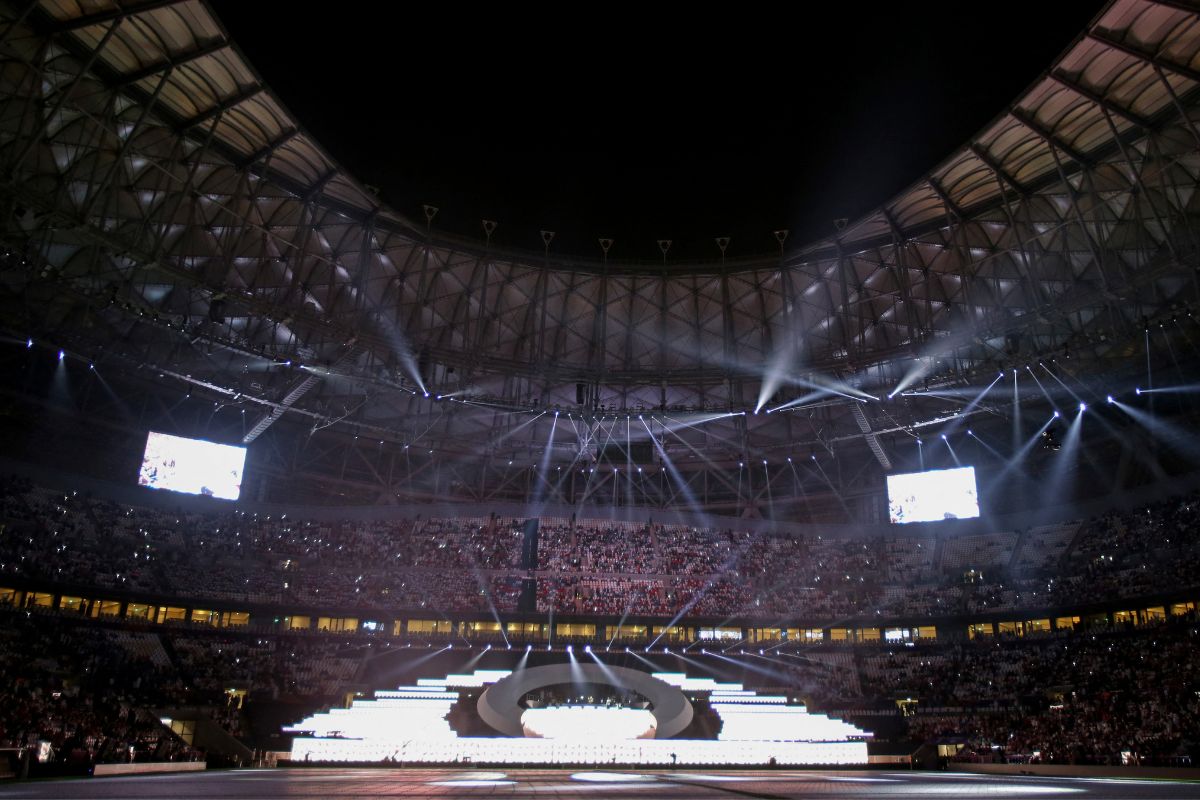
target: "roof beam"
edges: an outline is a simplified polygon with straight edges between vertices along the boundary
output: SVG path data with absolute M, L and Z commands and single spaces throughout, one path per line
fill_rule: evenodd
M 950 212 L 959 222 L 964 221 L 967 217 L 959 206 L 949 196 L 945 190 L 936 179 L 931 175 L 926 178 L 927 183 L 942 202 L 948 212 Z
M 1195 15 L 1200 14 L 1200 10 L 1195 5 L 1193 0 L 1150 0 L 1155 4 L 1186 12 Z
M 1145 130 L 1150 130 L 1152 126 L 1149 120 L 1133 111 L 1110 101 L 1090 90 L 1068 77 L 1060 70 L 1056 70 L 1050 73 L 1050 77 L 1064 87 L 1117 116 L 1121 117 Z
M 50 32 L 55 34 L 73 31 L 88 27 L 118 20 L 182 3 L 185 0 L 149 0 L 131 7 L 119 7 L 92 14 L 85 14 L 75 18 L 56 22 L 50 26 Z
M 180 122 L 176 129 L 181 132 L 185 132 L 212 119 L 217 116 L 257 96 L 266 90 L 260 85 L 256 85 L 251 87 L 247 87 L 224 99 L 200 114 Z
M 335 168 L 329 170 L 316 180 L 309 189 L 305 197 L 306 202 L 310 202 L 319 197 L 323 193 L 325 188 L 331 180 L 338 176 L 339 171 Z M 447 256 L 447 265 L 449 262 L 449 256 Z M 364 219 L 364 225 L 366 220 Z
M 197 47 L 174 54 L 140 69 L 129 73 L 124 73 L 119 80 L 113 84 L 118 88 L 122 88 L 153 76 L 164 71 L 213 54 L 229 47 L 229 42 L 221 37 L 202 44 Z
M 1120 51 L 1149 64 L 1154 65 L 1175 73 L 1196 82 L 1200 83 L 1200 72 L 1187 66 L 1179 64 L 1142 49 L 1141 48 L 1113 38 L 1108 34 L 1094 30 L 1088 31 L 1087 36 L 1100 43 Z
M 1081 165 L 1088 166 L 1092 164 L 1092 160 L 1082 153 L 1071 146 L 1061 141 L 1053 132 L 1046 128 L 1033 117 L 1022 109 L 1014 107 L 1010 112 L 1011 116 L 1044 140 L 1051 146 L 1060 150 L 1070 158 Z
M 1001 178 L 1014 188 L 1022 197 L 1027 196 L 1031 193 L 1028 188 L 1009 173 L 982 147 L 976 143 L 972 143 L 970 147 L 971 151 L 988 167 Z
M 272 154 L 275 150 L 284 145 L 299 134 L 299 128 L 292 127 L 286 130 L 274 139 L 243 160 L 238 166 L 243 169 L 252 165 Z

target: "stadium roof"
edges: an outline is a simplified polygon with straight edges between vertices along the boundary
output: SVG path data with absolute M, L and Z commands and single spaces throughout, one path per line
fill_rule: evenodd
M 887 394 L 926 380 L 969 384 L 1008 366 L 1070 353 L 1080 379 L 1125 369 L 1149 322 L 1188 308 L 1195 299 L 1197 174 L 1200 169 L 1200 18 L 1192 3 L 1113 0 L 1014 103 L 915 184 L 824 240 L 782 244 L 774 257 L 703 262 L 592 260 L 518 251 L 453 238 L 382 205 L 305 132 L 230 40 L 202 0 L 5 4 L 0 50 L 0 164 L 6 209 L 4 241 L 29 267 L 5 275 L 6 328 L 17 339 L 36 334 L 97 362 L 156 366 L 162 375 L 234 398 L 255 413 L 249 440 L 288 416 L 315 430 L 357 432 L 427 449 L 459 466 L 476 457 L 537 463 L 548 441 L 553 464 L 578 466 L 581 452 L 617 435 L 601 416 L 671 409 L 692 426 L 657 438 L 699 469 L 724 469 L 734 462 L 864 442 L 883 469 L 891 468 L 885 435 L 913 436 L 921 424 L 944 416 L 945 401 L 886 402 Z M 551 416 L 529 421 L 555 406 L 587 422 L 554 430 Z M 786 412 L 754 414 L 795 401 Z

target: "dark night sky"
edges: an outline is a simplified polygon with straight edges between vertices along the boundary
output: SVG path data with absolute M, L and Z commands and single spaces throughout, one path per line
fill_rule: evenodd
M 306 5 L 212 0 L 231 36 L 282 100 L 337 160 L 401 212 L 420 220 L 422 202 L 441 207 L 434 227 L 481 239 L 480 218 L 498 220 L 495 242 L 540 250 L 539 229 L 556 230 L 555 251 L 599 256 L 598 236 L 614 237 L 613 258 L 656 258 L 655 238 L 674 238 L 671 258 L 717 256 L 713 236 L 732 235 L 731 257 L 774 250 L 773 229 L 791 228 L 791 246 L 825 235 L 836 218 L 862 215 L 923 175 L 1001 111 L 1048 66 L 1101 8 L 1100 0 L 1012 0 L 998 5 L 957 2 L 842 4 L 815 16 L 806 3 L 756 9 L 754 18 L 728 4 L 674 18 L 641 9 L 634 14 L 603 6 L 549 6 L 541 14 L 443 4 L 433 11 L 410 3 L 346 2 L 299 14 Z

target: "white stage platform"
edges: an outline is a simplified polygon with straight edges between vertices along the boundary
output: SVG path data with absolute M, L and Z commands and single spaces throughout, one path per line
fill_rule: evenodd
M 738 685 L 717 683 L 673 673 L 656 673 L 651 677 L 660 687 L 704 694 L 722 726 L 717 739 L 642 738 L 653 721 L 649 711 L 595 706 L 563 706 L 535 710 L 542 738 L 524 738 L 519 736 L 459 737 L 446 720 L 452 705 L 459 700 L 459 688 L 477 688 L 505 680 L 507 673 L 480 673 L 447 676 L 446 680 L 420 680 L 419 685 L 376 693 L 375 699 L 357 701 L 350 707 L 317 714 L 285 730 L 300 734 L 293 741 L 291 759 L 304 762 L 380 762 L 438 764 L 542 765 L 566 764 L 671 766 L 752 765 L 864 765 L 868 762 L 866 740 L 871 734 L 845 722 L 809 712 L 803 705 L 789 705 L 785 696 L 759 695 Z M 611 726 L 579 725 L 580 719 L 612 716 Z
M 496 738 L 459 738 L 443 742 L 414 741 L 390 742 L 329 738 L 297 738 L 293 744 L 292 759 L 296 761 L 323 762 L 369 762 L 390 761 L 396 763 L 518 765 L 627 765 L 658 766 L 767 765 L 773 763 L 788 766 L 826 765 L 863 765 L 867 763 L 867 750 L 865 741 L 843 742 L 801 742 L 650 739 L 594 743 L 546 739 L 500 737 Z

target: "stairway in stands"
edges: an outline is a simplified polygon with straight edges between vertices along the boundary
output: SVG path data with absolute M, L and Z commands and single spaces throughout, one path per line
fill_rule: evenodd
M 1018 535 L 1009 558 L 1008 563 L 1004 565 L 1006 570 L 1009 574 L 1013 574 L 1018 570 L 1023 550 L 1027 542 L 1030 538 L 1033 529 L 1029 526 L 1024 529 L 1018 531 Z
M 193 721 L 195 725 L 192 736 L 192 744 L 201 748 L 207 753 L 231 764 L 249 764 L 254 754 L 245 743 L 230 733 L 212 718 L 212 708 L 208 706 L 189 707 L 170 707 L 158 709 L 155 717 L 169 716 L 173 720 Z M 161 657 L 157 654 L 151 656 L 152 662 L 162 666 L 172 666 L 179 675 L 187 675 L 186 660 L 175 647 L 172 635 L 137 634 L 148 641 L 124 645 L 140 647 L 144 651 L 148 646 L 161 651 Z M 244 727 L 246 720 L 243 712 L 242 721 Z M 148 644 L 149 638 L 154 641 Z
M 531 576 L 538 567 L 538 540 L 539 520 L 535 518 L 526 521 L 524 526 L 522 546 L 522 560 L 521 567 L 530 577 L 523 578 L 521 592 L 518 602 L 518 611 L 528 613 L 536 612 L 537 596 L 537 579 Z
M 655 567 L 654 571 L 664 571 L 664 560 L 662 547 L 658 536 L 654 524 L 648 524 L 647 529 L 655 555 Z
M 171 635 L 162 635 L 157 637 L 162 648 L 171 664 L 177 669 L 182 662 L 181 657 L 176 649 Z
M 1078 526 L 1078 527 L 1064 551 L 1059 562 L 1060 566 L 1068 564 L 1074 551 L 1081 542 L 1086 538 L 1094 526 L 1102 523 L 1095 520 L 1087 520 Z
M 943 576 L 946 571 L 943 561 L 946 548 L 947 537 L 943 536 L 938 536 L 936 540 L 935 549 L 933 559 L 935 574 Z

